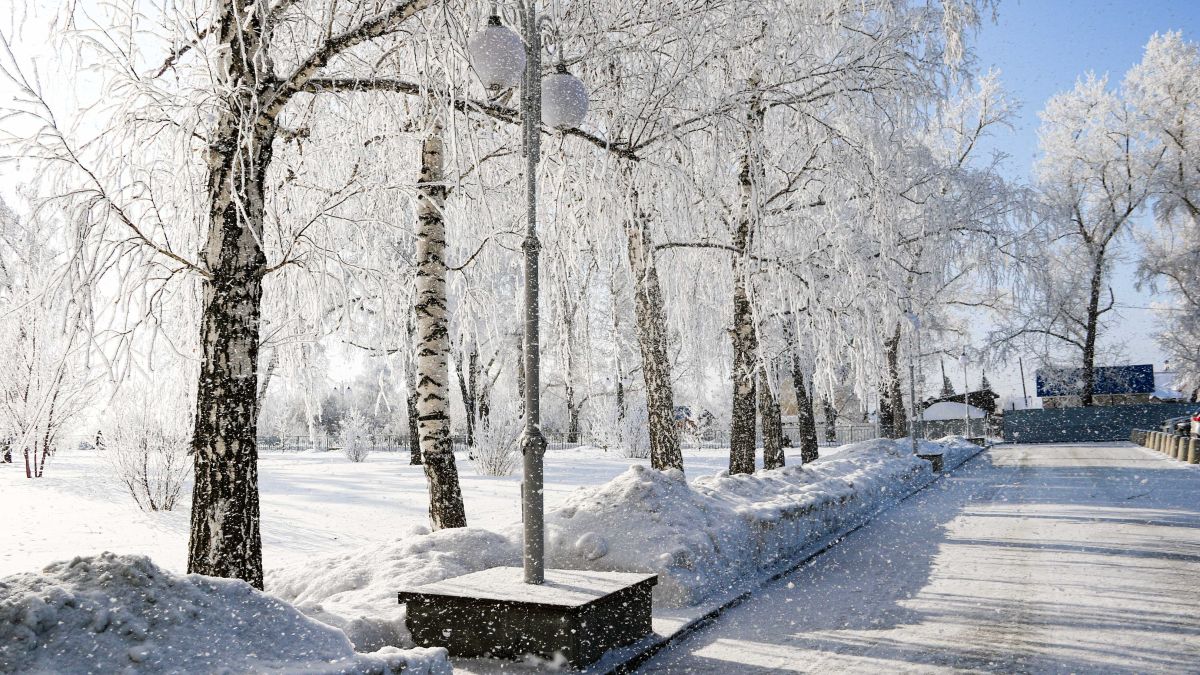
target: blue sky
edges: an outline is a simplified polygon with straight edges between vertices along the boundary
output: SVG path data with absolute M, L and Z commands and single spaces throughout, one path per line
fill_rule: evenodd
M 1112 82 L 1119 82 L 1127 70 L 1141 59 L 1143 47 L 1153 33 L 1182 30 L 1187 40 L 1200 40 L 1200 0 L 1001 0 L 996 22 L 986 21 L 974 40 L 980 70 L 999 69 L 1004 86 L 1022 106 L 1012 130 L 999 133 L 990 146 L 1009 154 L 1007 173 L 1014 178 L 1028 181 L 1037 153 L 1038 114 L 1048 98 L 1071 87 L 1085 72 L 1108 73 Z M 1152 340 L 1154 313 L 1133 308 L 1146 306 L 1154 300 L 1149 293 L 1134 290 L 1131 266 L 1127 263 L 1119 269 L 1113 285 L 1121 311 L 1120 325 L 1112 336 L 1124 342 L 1129 362 L 1163 364 L 1163 356 Z M 1020 394 L 1020 380 L 1016 364 L 1000 373 L 989 373 L 989 378 L 1001 394 Z M 1026 377 L 1031 395 L 1033 390 L 1033 369 L 1026 366 Z M 972 387 L 978 383 L 978 374 L 970 376 Z

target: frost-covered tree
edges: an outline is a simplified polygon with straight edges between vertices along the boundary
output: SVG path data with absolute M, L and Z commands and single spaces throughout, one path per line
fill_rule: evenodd
M 1155 232 L 1141 240 L 1144 251 L 1139 267 L 1140 274 L 1153 290 L 1166 292 L 1171 300 L 1162 313 L 1163 326 L 1157 338 L 1180 374 L 1179 386 L 1194 392 L 1200 388 L 1200 47 L 1194 42 L 1185 41 L 1181 33 L 1168 33 L 1153 36 L 1146 46 L 1142 61 L 1128 72 L 1123 83 L 1125 95 L 1136 111 L 1136 124 L 1162 155 L 1151 180 Z
M 262 570 L 256 456 L 260 348 L 263 340 L 263 290 L 269 276 L 287 270 L 308 272 L 354 269 L 339 258 L 344 241 L 379 220 L 339 221 L 339 230 L 324 227 L 360 184 L 342 179 L 340 189 L 328 174 L 355 175 L 355 162 L 321 161 L 323 183 L 298 182 L 282 161 L 314 134 L 314 80 L 347 70 L 384 41 L 394 46 L 427 30 L 416 18 L 437 0 L 372 2 L 351 7 L 332 2 L 300 3 L 185 2 L 163 6 L 131 0 L 92 12 L 77 8 L 63 33 L 61 54 L 78 54 L 106 84 L 108 108 L 94 112 L 103 132 L 87 143 L 63 129 L 44 97 L 42 84 L 9 62 L 5 68 L 21 88 L 20 111 L 44 130 L 24 145 L 26 161 L 44 160 L 63 168 L 52 185 L 61 209 L 76 214 L 79 250 L 127 250 L 143 264 L 123 279 L 123 289 L 136 294 L 188 276 L 200 284 L 199 338 L 200 362 L 193 443 L 195 468 L 188 571 L 241 578 L 261 588 Z M 309 217 L 284 217 L 279 194 L 294 190 L 324 197 L 304 200 Z M 461 505 L 461 497 L 440 494 L 440 488 L 456 486 L 456 476 L 440 476 L 431 489 L 434 504 Z M 445 461 L 433 463 L 432 472 L 448 469 Z
M 31 219 L 21 218 L 0 199 L 0 377 L 0 436 L 9 450 L 23 459 L 27 478 L 42 477 L 48 457 L 56 450 L 62 431 L 75 421 L 85 406 L 96 379 L 87 369 L 89 307 L 75 295 L 82 280 L 79 269 L 62 248 L 49 215 Z
M 1107 79 L 1089 75 L 1079 81 L 1073 90 L 1052 97 L 1041 114 L 1040 143 L 1042 155 L 1036 170 L 1040 225 L 1035 232 L 1036 254 L 1029 258 L 1025 287 L 1001 316 L 991 340 L 1003 349 L 1019 343 L 1034 347 L 1047 362 L 1066 357 L 1082 371 L 1081 405 L 1092 406 L 1099 341 L 1117 299 L 1109 280 L 1122 243 L 1130 238 L 1135 216 L 1147 203 L 1154 191 L 1152 177 L 1158 172 L 1163 154 L 1141 132 L 1136 108 L 1119 92 L 1109 88 Z

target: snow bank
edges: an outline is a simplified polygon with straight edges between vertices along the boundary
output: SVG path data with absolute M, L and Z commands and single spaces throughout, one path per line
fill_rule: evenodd
M 294 604 L 308 616 L 340 628 L 359 650 L 373 650 L 388 646 L 412 645 L 405 623 L 405 611 L 396 599 L 399 590 L 502 565 L 519 565 L 518 547 L 508 537 L 479 528 L 459 528 L 430 533 L 426 528 L 415 528 L 399 539 L 346 555 L 327 557 L 267 574 L 265 585 L 270 593 Z
M 806 465 L 731 477 L 726 471 L 687 482 L 680 471 L 659 472 L 637 464 L 605 484 L 579 489 L 560 506 L 547 512 L 547 563 L 552 567 L 606 571 L 654 572 L 660 575 L 654 598 L 661 607 L 695 605 L 710 595 L 742 585 L 745 580 L 799 554 L 820 539 L 851 526 L 933 478 L 930 463 L 911 455 L 911 441 L 880 439 L 846 446 L 834 455 Z M 401 589 L 501 565 L 519 565 L 520 532 L 515 528 L 503 534 L 471 528 L 430 532 L 420 529 L 390 543 L 350 555 L 314 560 L 307 564 L 267 574 L 267 589 L 315 618 L 342 628 L 359 649 L 411 645 L 396 593 Z M 921 441 L 922 454 L 943 454 L 946 469 L 953 468 L 980 450 L 978 446 L 953 436 L 936 442 Z
M 706 491 L 689 485 L 680 471 L 660 472 L 637 464 L 606 484 L 579 490 L 560 507 L 547 512 L 547 563 L 551 567 L 613 571 L 643 571 L 660 573 L 655 599 L 675 605 L 691 604 L 699 598 L 695 590 L 731 583 L 752 559 L 745 543 L 753 536 L 748 521 L 735 518 L 726 504 Z
M 390 648 L 370 654 L 356 654 L 343 632 L 308 618 L 289 605 L 255 590 L 244 582 L 193 575 L 180 576 L 159 569 L 147 557 L 106 554 L 50 564 L 41 574 L 20 574 L 0 579 L 0 672 L 112 673 L 121 671 L 218 673 L 225 672 L 386 673 L 451 673 L 444 649 L 401 650 Z
M 739 475 L 724 473 L 697 478 L 689 485 L 678 472 L 658 472 L 636 465 L 605 485 L 580 490 L 561 507 L 547 514 L 549 565 L 558 567 L 599 570 L 656 572 L 660 576 L 655 601 L 666 606 L 694 605 L 713 593 L 736 587 L 743 578 L 796 555 L 820 538 L 861 521 L 866 516 L 932 478 L 930 463 L 912 456 L 910 442 L 880 439 L 847 446 L 835 456 L 806 465 Z M 947 466 L 953 466 L 979 447 L 954 441 L 948 444 L 924 442 L 923 453 L 948 452 Z

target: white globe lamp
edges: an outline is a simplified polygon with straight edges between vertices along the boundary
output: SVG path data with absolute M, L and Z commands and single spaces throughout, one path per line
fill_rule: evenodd
M 501 24 L 498 16 L 493 15 L 489 18 L 488 25 L 469 40 L 468 51 L 473 67 L 485 87 L 489 89 L 503 89 L 516 87 L 521 83 L 526 63 L 525 45 L 517 34 Z
M 543 123 L 553 128 L 560 129 L 576 128 L 583 122 L 588 110 L 588 93 L 583 83 L 577 78 L 568 73 L 564 66 L 560 65 L 556 73 L 543 78 L 541 85 L 542 89 L 541 97 L 542 119 Z

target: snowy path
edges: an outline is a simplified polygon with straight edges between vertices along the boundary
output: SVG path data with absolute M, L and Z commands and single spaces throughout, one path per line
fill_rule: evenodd
M 946 478 L 884 514 L 802 568 L 773 584 L 642 667 L 644 673 L 867 672 L 1200 672 L 1200 467 L 1184 465 L 1128 444 L 1000 446 L 982 454 Z

